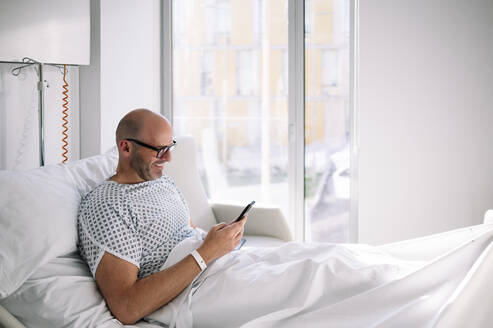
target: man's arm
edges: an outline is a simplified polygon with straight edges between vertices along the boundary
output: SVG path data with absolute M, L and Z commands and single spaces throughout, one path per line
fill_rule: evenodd
M 98 286 L 114 316 L 124 324 L 132 324 L 166 304 L 175 297 L 190 284 L 200 271 L 200 268 L 193 257 L 189 255 L 171 267 L 141 279 L 137 280 L 138 269 L 135 265 L 106 252 L 99 263 L 95 276 Z M 197 250 L 207 264 L 233 250 L 241 240 L 246 219 L 233 224 L 219 224 L 211 228 L 203 243 Z

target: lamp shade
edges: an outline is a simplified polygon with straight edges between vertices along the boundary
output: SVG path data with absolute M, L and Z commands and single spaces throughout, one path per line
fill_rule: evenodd
M 0 0 L 0 61 L 19 62 L 26 56 L 39 62 L 48 63 L 83 65 L 89 65 L 90 61 L 90 0 Z

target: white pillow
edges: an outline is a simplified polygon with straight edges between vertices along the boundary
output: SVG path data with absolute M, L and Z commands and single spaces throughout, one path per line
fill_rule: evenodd
M 81 197 L 86 193 L 106 179 L 114 172 L 117 162 L 116 147 L 108 153 L 66 164 L 51 165 L 23 172 L 0 171 L 0 298 L 4 298 L 16 290 L 35 270 L 53 258 L 76 251 L 76 242 L 77 238 L 76 223 L 78 209 Z
M 14 316 L 27 327 L 45 328 L 62 327 L 81 328 L 85 327 L 112 328 L 121 328 L 123 325 L 113 317 L 101 295 L 86 263 L 75 253 L 71 256 L 64 256 L 53 259 L 38 269 L 14 292 L 6 298 L 2 299 L 0 303 Z

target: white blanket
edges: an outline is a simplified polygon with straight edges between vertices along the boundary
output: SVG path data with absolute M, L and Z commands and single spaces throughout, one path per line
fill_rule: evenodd
M 212 264 L 182 293 L 170 303 L 154 313 L 149 317 L 171 326 L 184 327 L 306 327 L 418 327 L 457 328 L 490 327 L 492 322 L 493 286 L 493 224 L 484 224 L 378 247 L 359 245 L 305 245 L 293 243 L 277 248 L 246 248 L 228 255 Z M 77 255 L 56 258 L 35 272 L 16 292 L 0 301 L 3 306 L 29 327 L 122 327 L 108 310 L 86 265 Z M 177 262 L 200 244 L 201 240 L 188 239 L 173 251 L 166 266 Z M 151 327 L 141 321 L 136 327 Z
M 491 242 L 493 237 L 492 225 L 479 228 L 466 235 L 462 234 L 456 245 L 436 255 L 430 260 L 409 260 L 410 256 L 391 256 L 387 250 L 396 250 L 395 254 L 399 253 L 399 247 L 375 247 L 358 244 L 309 244 L 289 243 L 277 248 L 246 248 L 229 254 L 213 263 L 171 302 L 146 318 L 174 327 L 301 327 L 308 322 L 311 327 L 433 327 L 474 264 Z M 190 238 L 184 241 L 174 249 L 163 269 L 177 262 L 201 244 L 202 240 Z M 413 243 L 405 243 L 401 248 L 405 254 Z M 414 246 L 418 251 L 419 241 Z M 430 249 L 431 254 L 437 249 Z

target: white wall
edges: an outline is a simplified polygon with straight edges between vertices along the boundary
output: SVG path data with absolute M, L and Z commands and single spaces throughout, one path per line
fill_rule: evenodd
M 146 108 L 160 113 L 160 0 L 145 1 L 125 0 L 91 0 L 91 26 L 92 30 L 91 49 L 91 65 L 81 69 L 81 94 L 86 98 L 81 103 L 81 157 L 85 157 L 103 152 L 115 144 L 114 136 L 117 124 L 124 114 L 136 108 Z
M 90 28 L 89 15 L 89 0 L 2 0 L 0 4 L 0 48 L 0 61 L 20 62 L 26 56 L 43 63 L 58 63 L 84 65 L 89 64 L 89 46 L 90 42 L 89 33 Z
M 359 241 L 371 243 L 384 243 L 480 223 L 485 210 L 493 207 L 493 0 L 360 0 L 359 128 Z

